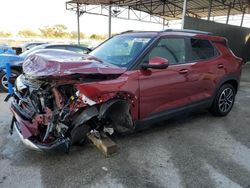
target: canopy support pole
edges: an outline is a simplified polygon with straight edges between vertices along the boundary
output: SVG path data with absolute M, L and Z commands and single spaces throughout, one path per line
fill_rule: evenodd
M 108 35 L 110 39 L 112 35 L 111 30 L 111 26 L 112 22 L 111 24 L 112 20 L 112 12 L 111 8 L 112 8 L 110 4 L 109 7 L 109 24 Z
M 230 3 L 229 6 L 227 15 L 226 24 L 228 24 L 231 11 L 232 3 Z
M 213 0 L 210 0 L 209 3 L 208 13 L 208 17 L 207 20 L 210 21 L 211 13 Z
M 244 7 L 242 16 L 241 21 L 240 27 L 241 26 L 242 28 L 244 20 L 244 19 L 246 8 L 247 7 Z
M 78 39 L 78 43 L 80 46 L 80 16 L 79 3 L 77 3 L 77 25 Z
M 182 29 L 184 29 L 185 19 L 187 7 L 187 0 L 184 0 L 183 7 L 182 20 Z

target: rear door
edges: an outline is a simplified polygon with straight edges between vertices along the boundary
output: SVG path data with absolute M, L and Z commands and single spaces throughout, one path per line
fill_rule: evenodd
M 188 62 L 192 64 L 191 68 L 193 76 L 194 76 L 199 80 L 196 85 L 196 92 L 194 95 L 190 96 L 190 100 L 193 101 L 199 101 L 211 98 L 213 96 L 216 86 L 218 82 L 225 74 L 224 65 L 225 61 L 220 55 L 218 51 L 210 41 L 205 39 L 193 38 L 189 38 L 188 41 L 188 48 L 189 50 L 187 58 Z
M 169 37 L 160 39 L 143 60 L 142 63 L 148 63 L 150 59 L 158 56 L 164 58 L 168 60 L 170 64 L 167 69 L 154 69 L 140 70 L 139 73 L 140 97 L 140 120 L 151 115 L 168 110 L 177 108 L 185 105 L 191 103 L 190 96 L 196 95 L 197 91 L 197 86 L 199 81 L 197 76 L 193 74 L 192 70 L 193 62 L 187 62 L 187 40 L 183 37 Z

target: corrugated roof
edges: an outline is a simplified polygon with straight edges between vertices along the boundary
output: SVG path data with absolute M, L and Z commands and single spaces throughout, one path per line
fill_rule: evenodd
M 94 5 L 108 5 L 112 4 L 112 5 L 124 7 L 128 7 L 151 14 L 157 16 L 165 18 L 168 20 L 176 19 L 180 19 L 182 16 L 182 12 L 183 4 L 184 0 L 143 0 L 145 1 L 139 0 L 112 0 L 114 1 L 106 0 L 73 0 L 69 2 L 76 3 Z M 230 15 L 242 14 L 245 7 L 246 13 L 250 13 L 249 12 L 248 0 L 212 0 L 211 16 L 227 16 L 229 7 L 231 7 Z M 187 15 L 200 18 L 203 17 L 207 17 L 209 8 L 210 0 L 188 0 L 187 7 Z

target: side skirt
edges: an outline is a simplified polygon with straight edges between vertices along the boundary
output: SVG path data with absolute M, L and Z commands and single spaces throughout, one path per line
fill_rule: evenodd
M 204 100 L 186 105 L 185 106 L 174 109 L 169 110 L 156 113 L 153 114 L 146 118 L 141 120 L 135 121 L 135 130 L 143 130 L 149 128 L 152 124 L 166 120 L 174 117 L 178 115 L 178 116 L 185 113 L 191 113 L 200 110 L 208 108 L 212 105 L 213 101 L 213 98 L 209 98 L 209 99 Z

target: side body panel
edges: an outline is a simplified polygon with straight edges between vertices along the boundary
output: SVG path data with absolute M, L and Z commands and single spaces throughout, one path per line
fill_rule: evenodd
M 188 72 L 191 68 L 192 64 L 184 64 L 182 65 L 174 65 L 170 66 L 166 69 L 162 70 L 155 70 L 151 69 L 145 70 L 140 71 L 139 79 L 140 87 L 140 119 L 143 119 L 152 114 L 172 109 L 177 108 L 190 103 L 190 97 L 198 92 L 196 87 L 198 79 L 193 76 Z
M 226 47 L 221 44 L 217 43 L 214 46 L 220 53 L 216 56 L 206 60 L 202 60 L 176 65 L 170 65 L 166 70 L 155 70 L 151 69 L 145 70 L 141 70 L 139 73 L 140 99 L 140 119 L 144 119 L 162 112 L 177 109 L 187 105 L 190 105 L 204 101 L 205 103 L 206 105 L 212 102 L 214 96 L 217 90 L 225 80 L 233 79 L 239 83 L 240 71 L 241 73 L 240 63 Z
M 138 71 L 128 71 L 124 73 L 118 78 L 113 80 L 102 81 L 98 82 L 93 82 L 77 84 L 76 86 L 80 93 L 87 96 L 89 98 L 97 103 L 101 103 L 109 100 L 113 98 L 118 98 L 128 100 L 131 106 L 131 113 L 133 120 L 138 120 L 139 116 L 138 117 L 139 111 L 139 88 L 138 75 Z
M 224 59 L 220 57 L 216 57 L 209 60 L 205 60 L 194 62 L 193 61 L 192 70 L 194 76 L 198 79 L 197 84 L 191 88 L 192 87 L 188 88 L 192 90 L 192 89 L 196 88 L 197 92 L 193 95 L 189 97 L 192 102 L 195 102 L 207 99 L 213 97 L 217 86 L 219 82 L 224 76 L 226 71 L 223 66 L 221 68 L 217 68 L 221 65 L 225 65 L 225 61 Z

